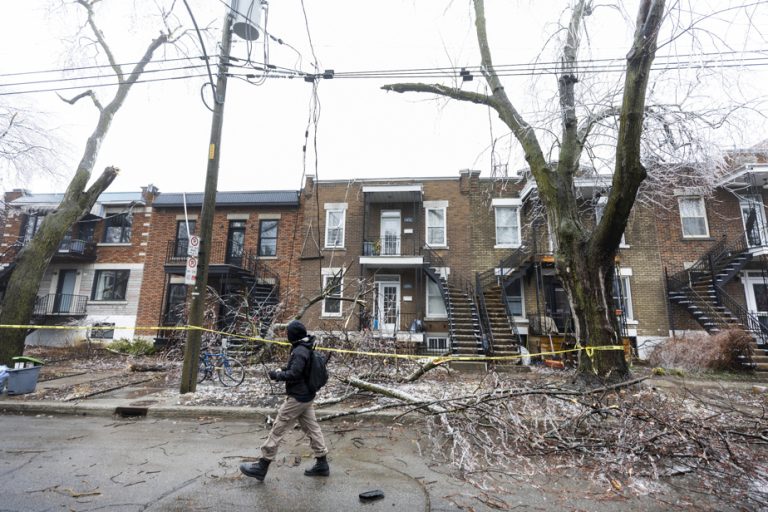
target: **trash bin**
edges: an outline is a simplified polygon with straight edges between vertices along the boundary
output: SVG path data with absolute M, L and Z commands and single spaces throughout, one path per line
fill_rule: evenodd
M 30 393 L 34 392 L 43 362 L 34 358 L 28 357 L 15 357 L 13 358 L 15 368 L 8 370 L 8 376 L 6 384 L 6 388 L 8 396 Z

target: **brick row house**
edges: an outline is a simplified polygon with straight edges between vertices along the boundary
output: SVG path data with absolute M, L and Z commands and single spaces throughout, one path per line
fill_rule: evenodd
M 28 343 L 45 345 L 70 343 L 87 336 L 95 340 L 108 340 L 120 338 L 133 338 L 137 315 L 152 213 L 151 205 L 158 191 L 150 185 L 139 192 L 106 192 L 101 195 L 90 212 L 75 223 L 60 244 L 49 265 L 40 284 L 32 320 L 35 324 L 84 326 L 89 329 L 75 330 L 35 330 L 27 338 Z M 32 194 L 24 190 L 15 190 L 5 194 L 5 219 L 0 247 L 1 258 L 0 287 L 5 295 L 14 291 L 5 289 L 17 254 L 38 230 L 46 215 L 58 207 L 64 194 Z
M 298 261 L 294 249 L 300 215 L 298 191 L 272 191 L 250 192 L 217 192 L 212 239 L 209 244 L 209 300 L 207 304 L 205 321 L 208 328 L 260 335 L 264 335 L 269 324 L 281 312 L 295 309 L 298 283 Z M 160 195 L 153 204 L 153 219 L 138 316 L 142 326 L 173 326 L 186 324 L 186 307 L 192 287 L 184 284 L 189 236 L 196 234 L 203 193 L 166 193 Z M 140 333 L 146 337 L 158 337 L 154 330 Z M 160 337 L 169 337 L 169 331 L 160 333 Z
M 504 179 L 481 178 L 479 171 L 461 171 L 457 177 L 392 179 L 307 180 L 301 191 L 219 192 L 211 252 L 210 285 L 214 292 L 207 321 L 218 329 L 263 334 L 271 321 L 288 319 L 302 309 L 309 329 L 339 333 L 363 331 L 385 339 L 398 339 L 398 347 L 415 352 L 498 355 L 556 349 L 574 340 L 566 295 L 555 273 L 552 238 L 538 202 L 535 183 L 526 174 Z M 649 347 L 662 338 L 691 331 L 716 332 L 733 325 L 749 329 L 762 349 L 768 337 L 768 233 L 765 208 L 768 178 L 765 155 L 750 153 L 733 158 L 733 170 L 721 179 L 713 195 L 693 186 L 671 190 L 666 208 L 652 208 L 638 203 L 630 218 L 616 261 L 614 305 L 624 339 L 644 357 Z M 183 324 L 189 288 L 183 284 L 188 236 L 195 231 L 203 194 L 164 194 L 132 208 L 134 232 L 137 214 L 144 216 L 141 238 L 132 237 L 140 262 L 125 257 L 124 265 L 142 263 L 144 268 L 125 267 L 141 294 L 127 296 L 140 326 Z M 587 225 L 599 220 L 611 180 L 602 175 L 585 173 L 575 179 Z M 98 256 L 91 264 L 117 264 L 118 255 L 104 238 L 106 217 L 94 216 Z M 22 240 L 28 225 L 12 220 L 22 198 L 12 201 L 3 241 L 12 246 L 13 231 Z M 90 273 L 87 307 L 98 307 L 98 278 Z M 41 296 L 60 293 L 58 278 L 52 278 L 41 286 Z M 84 320 L 107 320 L 90 312 Z M 144 337 L 159 337 L 156 332 L 137 332 Z M 26 216 L 34 217 L 34 208 L 26 205 Z

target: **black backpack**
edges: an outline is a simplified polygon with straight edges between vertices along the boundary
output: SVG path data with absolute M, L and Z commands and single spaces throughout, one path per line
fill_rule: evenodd
M 307 366 L 305 381 L 311 393 L 315 393 L 321 389 L 328 381 L 329 377 L 326 366 L 330 357 L 330 353 L 326 358 L 316 353 L 313 346 L 310 352 L 309 362 Z

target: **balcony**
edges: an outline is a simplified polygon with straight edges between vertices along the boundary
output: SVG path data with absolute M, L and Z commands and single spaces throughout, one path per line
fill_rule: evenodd
M 60 243 L 58 250 L 54 255 L 52 259 L 53 262 L 92 262 L 96 260 L 97 253 L 96 248 L 96 244 L 93 240 L 66 239 Z
M 416 237 L 408 237 L 406 238 L 394 235 L 387 235 L 382 238 L 369 238 L 363 242 L 362 254 L 359 260 L 361 264 L 383 267 L 404 267 L 421 266 L 424 260 L 421 249 Z
M 42 296 L 38 296 L 33 311 L 33 316 L 40 317 L 62 317 L 67 316 L 69 317 L 86 316 L 86 305 L 88 300 L 88 296 L 81 295 L 61 294 L 49 294 Z
M 253 267 L 255 260 L 255 251 L 247 251 L 239 246 L 232 246 L 223 241 L 216 241 L 208 246 L 209 254 L 209 272 L 216 274 L 218 270 L 212 267 L 228 267 L 238 269 L 244 269 L 253 274 Z M 168 240 L 165 261 L 166 271 L 174 273 L 178 272 L 183 273 L 186 266 L 188 243 L 187 239 Z

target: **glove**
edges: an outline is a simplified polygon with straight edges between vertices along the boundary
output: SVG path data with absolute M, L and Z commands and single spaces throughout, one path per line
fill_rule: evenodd
M 277 381 L 278 379 L 278 371 L 274 370 L 272 370 L 268 372 L 268 375 L 271 380 L 273 380 Z

